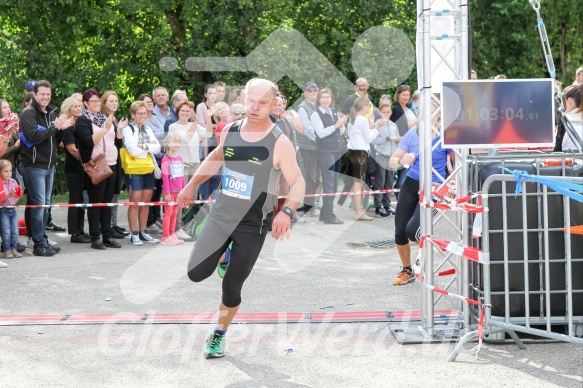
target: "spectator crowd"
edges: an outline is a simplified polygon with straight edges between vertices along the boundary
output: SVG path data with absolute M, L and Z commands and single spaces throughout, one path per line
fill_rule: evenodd
M 138 94 L 127 115 L 119 111 L 119 95 L 114 91 L 89 89 L 66 98 L 59 108 L 51 104 L 53 88 L 49 81 L 29 81 L 19 113 L 6 99 L 0 99 L 0 173 L 2 180 L 0 190 L 0 229 L 5 260 L 20 257 L 29 246 L 34 256 L 54 256 L 61 248 L 47 236 L 47 231 L 67 231 L 73 244 L 87 244 L 95 250 L 120 249 L 124 240 L 135 246 L 146 244 L 179 244 L 192 237 L 182 229 L 183 218 L 175 202 L 178 193 L 195 173 L 201 162 L 218 144 L 219 134 L 233 122 L 245 119 L 249 112 L 245 105 L 245 91 L 239 87 L 227 92 L 225 83 L 219 81 L 205 86 L 201 103 L 190 101 L 186 90 L 176 90 L 170 95 L 166 88 L 158 86 L 151 93 Z M 331 88 L 320 88 L 314 81 L 303 85 L 303 99 L 295 111 L 289 108 L 286 93 L 279 91 L 272 110 L 271 120 L 289 138 L 296 149 L 296 157 L 306 183 L 306 193 L 303 206 L 293 215 L 292 223 L 304 223 L 308 217 L 316 217 L 325 224 L 334 225 L 345 223 L 334 212 L 335 192 L 362 192 L 366 186 L 379 190 L 402 187 L 408 172 L 405 163 L 390 163 L 391 156 L 417 152 L 419 141 L 416 131 L 419 124 L 418 93 L 406 85 L 399 86 L 394 96 L 382 95 L 377 108 L 372 104 L 367 79 L 356 80 L 354 93 L 337 104 Z M 121 226 L 117 206 L 68 207 L 66 229 L 54 224 L 51 215 L 52 194 L 57 168 L 63 169 L 67 181 L 70 204 L 117 203 L 124 188 L 128 191 L 130 203 L 166 201 L 164 206 L 128 206 L 126 228 Z M 372 221 L 376 217 L 387 217 L 395 214 L 391 193 L 373 194 L 374 212 L 369 212 L 369 196 L 357 194 L 351 196 L 354 221 Z M 566 90 L 568 113 L 580 113 L 583 69 L 578 69 L 573 90 Z M 98 183 L 90 178 L 84 169 L 99 158 L 104 158 L 112 173 Z M 201 186 L 192 199 L 211 200 L 220 186 L 220 176 L 212 176 Z M 18 220 L 14 205 L 26 193 L 26 205 L 46 205 L 25 208 L 24 220 Z M 136 159 L 154 167 L 141 172 L 130 168 L 129 160 Z M 287 195 L 289 187 L 282 177 L 278 185 L 279 195 Z M 24 230 L 27 237 L 26 245 L 18 242 L 18 234 Z M 64 164 L 58 164 L 57 152 L 65 152 Z M 341 206 L 348 196 L 338 196 L 338 202 Z M 8 267 L 6 262 L 0 261 L 0 268 Z M 341 172 L 343 188 L 339 188 Z

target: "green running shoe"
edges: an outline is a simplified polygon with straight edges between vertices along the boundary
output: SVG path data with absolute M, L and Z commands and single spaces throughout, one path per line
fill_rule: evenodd
M 228 269 L 230 262 L 231 251 L 232 243 L 228 246 L 228 247 L 225 253 L 225 260 L 221 263 L 218 264 L 217 268 L 217 272 L 220 278 L 224 278 L 225 275 Z
M 204 359 L 220 358 L 224 356 L 224 350 L 225 344 L 224 335 L 220 335 L 214 332 L 213 332 L 206 342 L 206 347 L 203 353 Z

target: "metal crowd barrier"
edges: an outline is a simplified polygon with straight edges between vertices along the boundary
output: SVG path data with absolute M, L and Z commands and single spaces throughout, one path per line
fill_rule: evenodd
M 482 182 L 483 206 L 490 210 L 483 214 L 481 248 L 490 258 L 490 265 L 475 265 L 469 279 L 473 299 L 480 300 L 486 305 L 484 330 L 485 338 L 492 340 L 504 340 L 506 333 L 524 350 L 524 344 L 515 332 L 523 333 L 552 340 L 583 344 L 583 257 L 583 235 L 571 234 L 571 226 L 583 224 L 583 204 L 532 181 L 521 182 L 522 192 L 515 198 L 516 178 L 510 174 L 492 174 Z M 575 176 L 543 176 L 549 179 L 581 185 L 583 181 L 583 166 L 574 164 L 566 168 L 564 156 L 558 165 L 558 174 Z M 532 176 L 545 171 L 539 168 L 541 160 L 537 159 L 516 163 L 505 161 L 495 161 L 499 164 L 530 166 Z M 448 360 L 454 361 L 465 343 L 478 337 L 478 331 L 471 331 L 462 338 Z M 478 310 L 473 310 L 472 319 L 477 320 Z
M 546 186 L 538 187 L 536 193 L 527 193 L 527 186 L 533 182 L 522 182 L 523 189 L 521 195 L 522 230 L 514 230 L 508 227 L 508 200 L 502 202 L 502 230 L 490 229 L 490 219 L 494 214 L 485 214 L 483 221 L 483 246 L 485 251 L 491 252 L 490 239 L 494 234 L 502 234 L 504 259 L 500 261 L 490 255 L 490 266 L 483 266 L 484 303 L 491 306 L 494 298 L 503 296 L 504 316 L 493 316 L 491 309 L 486 311 L 486 326 L 498 327 L 567 342 L 583 343 L 583 339 L 579 338 L 583 333 L 583 285 L 583 257 L 572 257 L 573 249 L 573 236 L 570 232 L 573 213 L 577 212 L 581 213 L 581 206 L 573 206 L 573 201 L 559 193 L 549 191 Z M 551 197 L 562 197 L 562 229 L 550 224 L 550 211 L 557 210 L 550 207 Z M 523 258 L 513 257 L 508 254 L 511 239 L 508 233 L 521 233 Z M 492 290 L 492 271 L 494 266 L 503 266 L 504 290 Z M 524 286 L 521 291 L 511 286 L 511 273 L 510 269 L 511 265 L 523 267 L 523 278 L 518 283 Z M 483 191 L 487 193 L 494 182 L 515 182 L 513 175 L 492 175 L 484 182 Z M 534 196 L 541 214 L 531 214 L 528 208 L 528 197 Z M 552 239 L 551 232 L 563 233 L 564 239 L 564 247 L 562 251 Z M 582 177 L 547 177 L 554 180 L 582 184 Z M 530 257 L 529 253 L 532 249 L 532 234 L 536 234 L 535 242 L 540 248 L 536 258 Z M 552 325 L 567 324 L 567 334 L 553 333 Z M 488 207 L 494 195 L 489 194 L 483 198 L 484 207 Z M 528 219 L 533 216 L 537 216 L 537 225 L 530 227 Z M 513 199 L 512 193 L 503 193 L 503 197 Z M 544 329 L 532 328 L 537 325 L 545 326 Z M 513 313 L 524 312 L 522 316 Z M 531 314 L 538 309 L 538 314 Z M 520 302 L 525 303 L 516 308 Z M 531 282 L 536 286 L 531 288 Z M 511 304 L 511 295 L 514 299 Z M 561 282 L 564 287 L 560 288 Z

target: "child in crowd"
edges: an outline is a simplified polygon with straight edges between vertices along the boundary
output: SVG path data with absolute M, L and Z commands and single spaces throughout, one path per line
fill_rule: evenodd
M 162 191 L 165 202 L 175 202 L 179 192 L 185 186 L 184 175 L 184 163 L 182 158 L 177 154 L 182 142 L 182 138 L 180 134 L 175 132 L 169 132 L 164 141 L 165 149 L 165 154 L 161 160 L 162 182 Z M 179 211 L 179 206 L 176 203 L 164 205 L 163 230 L 163 236 L 160 242 L 161 244 L 172 245 L 183 243 L 185 241 L 175 237 L 174 232 L 177 215 Z
M 13 207 L 22 196 L 22 192 L 21 188 L 18 184 L 12 177 L 12 164 L 9 160 L 2 159 L 0 162 L 0 174 L 6 195 L 6 198 L 0 201 L 0 220 L 2 243 L 2 247 L 5 253 L 5 258 L 9 259 L 22 257 L 22 254 L 17 251 L 17 246 L 19 233 L 18 226 L 18 219 L 16 209 Z
M 390 119 L 392 112 L 392 104 L 389 102 L 383 102 L 379 108 L 381 119 L 376 122 L 373 126 L 379 131 L 379 135 L 372 143 L 375 149 L 375 161 L 376 165 L 374 177 L 375 177 L 375 189 L 382 190 L 392 190 L 393 188 L 395 171 L 388 168 L 389 159 L 397 149 L 401 138 L 399 135 L 398 128 Z M 386 217 L 396 213 L 391 206 L 390 193 L 374 194 L 375 209 L 376 207 L 375 215 L 378 217 Z

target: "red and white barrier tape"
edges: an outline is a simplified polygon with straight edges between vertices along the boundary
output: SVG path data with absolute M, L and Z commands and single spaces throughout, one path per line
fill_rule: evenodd
M 458 294 L 452 293 L 448 291 L 433 285 L 427 283 L 422 275 L 418 274 L 415 274 L 415 277 L 421 281 L 424 287 L 433 291 L 465 302 L 469 304 L 475 305 L 480 307 L 480 314 L 478 326 L 478 344 L 476 348 L 476 358 L 482 346 L 484 334 L 485 314 L 484 307 L 490 307 L 476 300 L 469 298 L 463 296 Z
M 474 204 L 468 203 L 463 203 L 459 205 L 450 205 L 445 203 L 433 202 L 428 203 L 424 203 L 425 207 L 429 207 L 444 210 L 448 210 L 469 213 L 482 213 L 489 210 L 488 209 Z
M 451 268 L 453 269 L 450 269 L 438 272 L 438 276 L 442 277 L 443 276 L 447 276 L 452 275 L 456 273 L 456 269 L 455 268 Z
M 122 207 L 141 206 L 150 206 L 177 205 L 176 202 L 153 201 L 151 202 L 129 202 L 107 203 L 70 204 L 63 203 L 46 205 L 23 205 L 7 206 L 4 208 L 39 208 L 60 207 L 64 208 L 75 207 L 79 208 L 102 207 L 111 207 L 118 206 Z M 387 189 L 383 190 L 375 190 L 351 192 L 321 193 L 323 194 L 308 194 L 303 197 L 335 196 L 347 196 L 360 194 L 361 195 L 372 194 L 397 193 L 401 190 L 398 189 Z M 203 200 L 191 201 L 190 204 L 197 204 L 212 203 L 216 200 L 210 199 L 208 200 Z M 281 199 L 286 198 L 286 196 L 279 196 L 276 198 Z
M 443 251 L 447 251 L 452 253 L 463 257 L 469 260 L 483 264 L 490 264 L 490 254 L 478 248 L 467 246 L 457 243 L 451 241 L 435 239 L 430 237 L 425 237 L 425 239 L 431 242 Z
M 425 196 L 423 190 L 420 191 L 420 197 L 419 202 L 423 207 L 432 208 L 470 213 L 482 213 L 489 210 L 481 205 L 481 194 L 473 194 L 458 198 L 450 198 L 445 195 L 449 190 L 448 186 L 444 186 L 440 189 L 436 187 L 433 192 L 433 196 L 438 198 L 444 202 L 434 201 L 429 201 Z M 469 203 L 469 201 L 478 197 L 478 204 Z
M 1 208 L 68 208 L 74 207 L 77 208 L 105 207 L 114 207 L 149 206 L 169 205 L 173 206 L 178 204 L 175 202 L 120 202 L 116 203 L 108 203 L 68 204 L 64 203 L 45 205 L 20 205 L 0 207 Z M 215 201 L 213 200 L 199 200 L 197 201 L 191 201 L 190 204 L 203 203 L 210 203 Z

